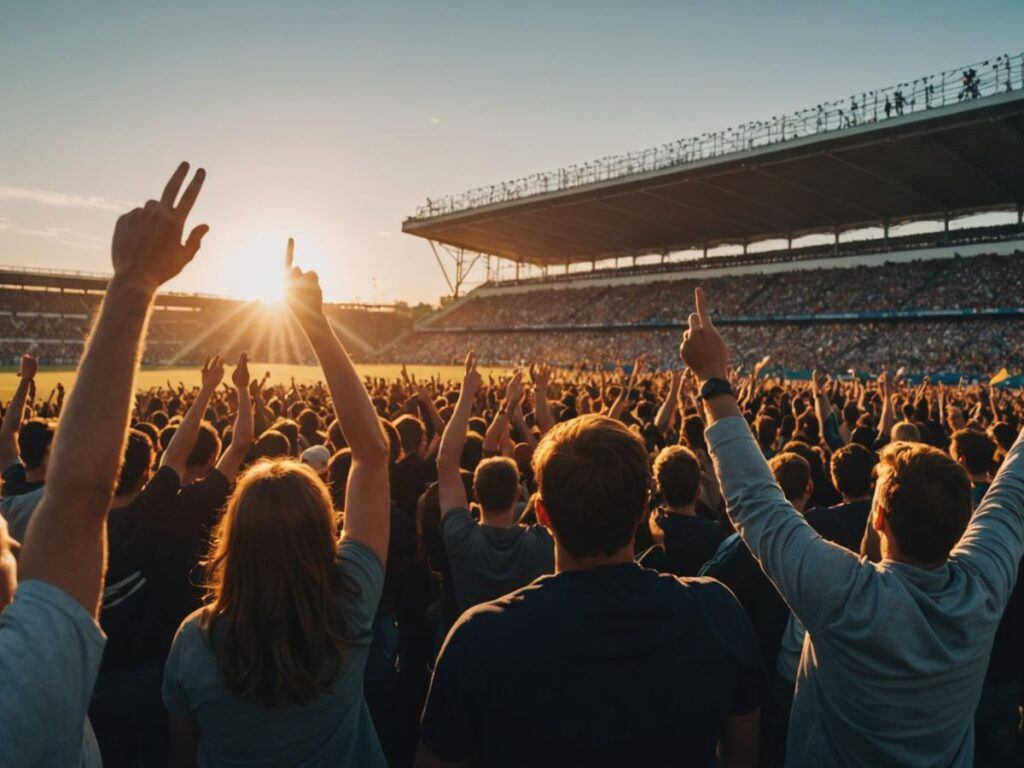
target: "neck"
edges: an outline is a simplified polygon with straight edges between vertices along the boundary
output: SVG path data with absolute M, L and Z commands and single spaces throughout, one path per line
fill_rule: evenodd
M 494 527 L 498 527 L 509 528 L 516 524 L 514 513 L 514 506 L 502 511 L 489 511 L 481 508 L 481 515 L 480 520 L 482 524 Z
M 40 482 L 45 481 L 46 470 L 45 467 L 38 467 L 30 470 L 26 470 L 26 480 L 29 482 Z
M 990 482 L 987 474 L 969 474 L 969 478 L 972 484 L 986 483 Z
M 871 493 L 859 496 L 855 496 L 843 495 L 842 500 L 843 504 L 848 504 L 858 502 L 869 501 L 873 498 Z
M 666 507 L 670 514 L 674 514 L 691 517 L 696 516 L 695 504 L 695 500 L 694 502 L 684 506 L 670 506 Z
M 883 535 L 881 538 L 881 553 L 883 559 L 902 564 L 909 565 L 926 570 L 933 570 L 947 563 L 946 559 L 936 562 L 927 563 L 904 555 L 889 537 Z
M 588 556 L 578 559 L 569 554 L 561 544 L 556 539 L 555 556 L 555 573 L 585 570 L 603 566 L 630 563 L 634 561 L 634 548 L 632 542 L 611 555 L 602 555 Z
M 138 494 L 138 490 L 130 493 L 120 494 L 114 496 L 111 501 L 110 508 L 113 509 L 117 509 L 128 505 L 135 499 Z

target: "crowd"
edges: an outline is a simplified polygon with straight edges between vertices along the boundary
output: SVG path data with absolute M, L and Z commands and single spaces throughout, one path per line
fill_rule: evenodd
M 747 368 L 766 354 L 772 355 L 771 372 L 808 372 L 817 366 L 836 374 L 844 374 L 850 369 L 877 373 L 897 360 L 915 375 L 950 374 L 982 379 L 1004 367 L 1024 369 L 1024 321 L 1016 319 L 995 320 L 971 319 L 962 321 L 771 324 L 728 325 L 734 362 Z M 425 364 L 458 362 L 465 349 L 473 348 L 486 364 L 514 365 L 531 360 L 545 360 L 560 367 L 606 369 L 643 355 L 655 368 L 670 368 L 677 360 L 677 329 L 557 330 L 489 332 L 441 332 L 425 330 L 406 336 L 384 353 L 389 360 Z
M 198 385 L 135 390 L 134 377 L 156 291 L 195 258 L 207 227 L 184 228 L 205 176 L 182 163 L 161 195 L 117 220 L 112 247 L 114 274 L 83 349 L 73 389 L 35 392 L 36 357 L 22 356 L 19 385 L 0 422 L 0 765 L 119 766 L 410 765 L 1013 766 L 1024 690 L 1024 591 L 1016 588 L 1024 539 L 1023 396 L 994 386 L 909 384 L 900 370 L 841 381 L 818 370 L 808 383 L 768 376 L 769 357 L 737 366 L 734 327 L 719 332 L 698 289 L 675 362 L 658 371 L 642 358 L 613 371 L 533 363 L 501 377 L 483 376 L 471 351 L 459 380 L 360 377 L 326 314 L 317 277 L 294 266 L 290 244 L 284 277 L 288 311 L 323 371 L 315 385 L 273 381 L 240 353 L 229 377 L 222 355 L 205 360 Z
M 142 360 L 147 365 L 197 363 L 218 352 L 236 354 L 244 348 L 261 360 L 289 363 L 313 363 L 313 359 L 296 341 L 299 337 L 299 327 L 277 308 L 257 303 L 176 295 L 173 301 L 158 300 L 151 317 Z M 81 344 L 100 305 L 102 293 L 0 289 L 0 363 L 15 364 L 28 345 L 47 364 L 73 364 L 82 352 Z M 328 303 L 325 312 L 342 336 L 351 342 L 355 353 L 362 355 L 391 341 L 411 324 L 411 318 L 397 311 L 378 311 Z

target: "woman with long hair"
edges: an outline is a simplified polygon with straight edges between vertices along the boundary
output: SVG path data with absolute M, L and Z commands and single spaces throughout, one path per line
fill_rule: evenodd
M 389 531 L 388 446 L 372 404 L 356 372 L 323 313 L 321 293 L 316 275 L 292 268 L 288 258 L 288 305 L 318 356 L 352 459 L 346 488 L 344 534 L 339 538 L 339 520 L 326 485 L 310 468 L 294 460 L 263 460 L 242 475 L 215 533 L 207 565 L 209 592 L 207 604 L 184 621 L 173 643 L 165 671 L 163 697 L 171 713 L 171 766 L 385 765 L 385 760 L 362 693 L 373 620 L 382 589 Z

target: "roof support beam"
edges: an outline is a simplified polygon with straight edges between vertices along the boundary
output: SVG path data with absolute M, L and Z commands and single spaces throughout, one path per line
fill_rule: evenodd
M 866 207 L 862 204 L 824 192 L 803 182 L 797 182 L 767 170 L 759 166 L 752 166 L 751 170 L 773 180 L 804 192 L 820 199 L 855 210 L 874 219 L 881 220 L 884 216 L 880 211 Z
M 678 225 L 662 221 L 636 213 L 613 203 L 606 197 L 597 198 L 598 203 L 605 207 L 627 216 L 657 227 L 671 230 L 677 234 L 696 242 L 700 241 L 703 236 L 695 233 L 688 229 L 680 227 Z
M 678 207 L 692 211 L 702 216 L 725 221 L 750 233 L 760 236 L 762 228 L 755 224 L 753 225 L 734 215 L 724 213 L 662 195 L 649 189 L 644 189 L 641 193 L 669 203 Z
M 902 183 L 879 171 L 840 156 L 833 152 L 823 150 L 822 155 L 842 165 L 881 182 L 892 189 L 906 196 L 912 197 L 927 204 L 937 211 L 947 210 L 951 207 L 947 202 L 920 192 L 912 187 Z
M 1008 201 L 1016 201 L 1020 200 L 1020 195 L 1012 191 L 977 164 L 966 157 L 961 152 L 950 147 L 938 136 L 930 136 L 927 142 L 936 147 L 955 163 L 987 185 Z
M 781 216 L 791 216 L 793 211 L 772 204 L 761 198 L 740 193 L 701 178 L 694 178 L 692 182 L 707 186 L 723 194 L 730 196 L 747 204 L 762 207 Z M 801 209 L 802 214 L 816 217 L 830 226 L 836 226 L 835 220 L 821 213 L 816 213 Z M 774 222 L 769 226 L 776 226 L 778 222 Z

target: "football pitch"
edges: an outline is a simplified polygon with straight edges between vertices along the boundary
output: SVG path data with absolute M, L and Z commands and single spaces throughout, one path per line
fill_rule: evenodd
M 136 375 L 136 388 L 143 392 L 151 387 L 171 385 L 177 387 L 179 382 L 190 388 L 200 384 L 200 366 L 188 367 L 145 367 Z M 320 368 L 312 365 L 293 365 L 250 361 L 250 373 L 254 378 L 261 377 L 269 370 L 272 382 L 288 384 L 293 377 L 297 383 L 312 383 L 323 378 Z M 42 366 L 37 374 L 37 399 L 45 400 L 59 381 L 67 388 L 72 388 L 76 374 L 74 368 Z M 443 379 L 461 380 L 463 370 L 462 366 L 446 365 L 408 365 L 408 371 L 418 379 L 428 379 L 432 376 L 439 376 Z M 368 363 L 355 365 L 360 375 L 392 379 L 400 376 L 401 364 Z M 19 379 L 16 366 L 0 367 L 0 400 L 7 401 L 16 389 Z M 500 375 L 508 369 L 501 368 L 486 368 L 481 366 L 480 370 L 485 377 L 489 374 Z M 226 368 L 224 381 L 230 382 L 230 375 L 233 365 L 229 364 Z

